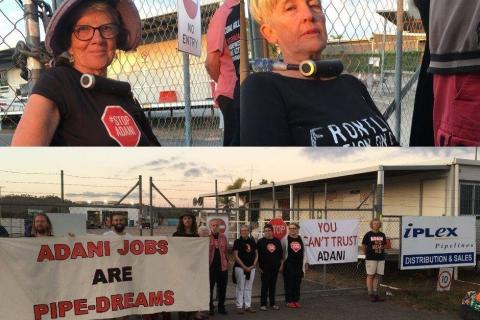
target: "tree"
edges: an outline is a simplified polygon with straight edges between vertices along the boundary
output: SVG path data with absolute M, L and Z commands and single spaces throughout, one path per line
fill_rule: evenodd
M 226 187 L 225 191 L 235 190 L 236 189 L 240 189 L 242 186 L 246 181 L 246 179 L 244 178 L 239 177 L 230 185 Z
M 263 178 L 262 179 L 259 184 L 260 185 L 264 185 L 269 184 L 268 180 Z

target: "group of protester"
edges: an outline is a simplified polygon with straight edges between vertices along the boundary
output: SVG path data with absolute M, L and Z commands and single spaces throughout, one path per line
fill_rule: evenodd
M 288 235 L 283 243 L 273 236 L 273 226 L 267 223 L 263 229 L 263 237 L 256 241 L 251 235 L 251 228 L 245 224 L 240 227 L 240 236 L 234 241 L 233 248 L 234 263 L 232 273 L 232 279 L 235 284 L 235 298 L 236 312 L 240 314 L 257 312 L 252 306 L 252 289 L 255 277 L 259 272 L 261 277 L 260 310 L 264 311 L 281 309 L 276 301 L 276 285 L 279 272 L 283 274 L 286 307 L 294 309 L 300 307 L 300 290 L 302 279 L 308 269 L 305 246 L 299 234 L 300 225 L 296 223 L 289 223 L 288 228 Z M 220 224 L 214 220 L 210 225 L 210 230 L 205 226 L 198 227 L 195 215 L 191 214 L 184 214 L 179 219 L 178 225 L 173 237 L 209 237 L 209 268 L 210 290 L 210 304 L 208 312 L 179 312 L 179 320 L 202 319 L 208 319 L 209 315 L 214 315 L 216 310 L 220 314 L 224 315 L 228 313 L 225 307 L 226 291 L 228 280 L 229 261 L 228 256 L 228 240 L 224 233 L 220 232 Z M 373 219 L 370 223 L 371 230 L 365 234 L 362 240 L 362 245 L 365 256 L 365 264 L 367 276 L 366 281 L 370 302 L 380 302 L 385 300 L 378 293 L 379 278 L 384 274 L 385 264 L 385 248 L 387 241 L 385 234 L 380 231 L 382 225 L 380 219 Z M 33 218 L 31 237 L 53 236 L 52 225 L 49 218 L 46 214 L 40 213 Z M 133 236 L 124 230 L 126 226 L 124 215 L 115 212 L 110 218 L 105 236 L 122 236 L 128 238 Z M 171 320 L 171 314 L 164 312 L 160 314 L 144 315 L 143 319 L 153 320 L 161 316 L 163 320 Z M 217 310 L 214 304 L 214 292 L 216 286 L 217 300 Z

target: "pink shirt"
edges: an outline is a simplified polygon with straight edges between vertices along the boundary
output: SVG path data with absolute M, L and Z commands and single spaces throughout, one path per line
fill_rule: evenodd
M 220 60 L 220 74 L 214 94 L 215 101 L 217 100 L 218 96 L 223 95 L 233 100 L 233 94 L 237 78 L 234 65 L 227 45 L 225 39 L 225 27 L 227 18 L 231 11 L 232 7 L 238 4 L 238 0 L 225 0 L 224 4 L 219 7 L 211 19 L 209 24 L 206 38 L 207 40 L 207 53 L 212 53 L 218 51 L 221 53 Z

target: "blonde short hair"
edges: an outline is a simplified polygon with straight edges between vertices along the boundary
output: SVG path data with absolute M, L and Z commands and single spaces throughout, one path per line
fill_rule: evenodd
M 257 22 L 260 25 L 267 23 L 268 19 L 272 14 L 276 6 L 280 0 L 251 0 L 250 8 L 250 12 L 252 16 Z
M 250 8 L 250 12 L 259 25 L 267 23 L 269 19 L 272 15 L 274 10 L 277 5 L 281 0 L 251 0 Z M 321 0 L 316 0 L 320 3 L 321 3 Z

